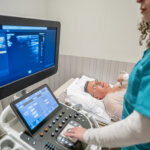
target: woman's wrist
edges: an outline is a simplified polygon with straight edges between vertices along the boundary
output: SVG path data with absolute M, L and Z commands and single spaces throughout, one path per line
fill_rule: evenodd
M 89 134 L 88 133 L 90 129 L 88 129 L 84 132 L 83 137 L 83 142 L 88 143 L 88 136 Z

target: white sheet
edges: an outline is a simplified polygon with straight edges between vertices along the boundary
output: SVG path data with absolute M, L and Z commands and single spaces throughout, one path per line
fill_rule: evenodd
M 78 77 L 67 89 L 67 96 L 65 100 L 72 103 L 73 105 L 76 104 L 82 104 L 84 110 L 89 113 L 96 118 L 96 119 L 105 123 L 108 124 L 112 121 L 109 120 L 111 120 L 107 113 L 106 113 L 104 105 L 102 100 L 98 100 L 94 98 L 89 94 L 85 92 L 84 91 L 84 86 L 86 81 L 88 81 L 95 80 L 86 76 L 83 76 L 79 79 Z

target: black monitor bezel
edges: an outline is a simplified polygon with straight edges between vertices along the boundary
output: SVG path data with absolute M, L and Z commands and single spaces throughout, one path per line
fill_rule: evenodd
M 24 78 L 22 78 L 14 82 L 12 82 L 3 86 L 0 87 L 0 100 L 13 94 L 31 85 L 35 84 L 35 83 L 40 81 L 56 73 L 58 69 L 58 62 L 59 50 L 60 32 L 60 22 L 56 21 L 43 20 L 37 19 L 21 18 L 19 17 L 3 16 L 0 15 L 0 25 L 10 25 L 27 26 L 36 26 L 41 27 L 56 28 L 56 44 L 55 61 L 55 65 L 52 67 L 44 70 L 40 72 L 36 73 Z
M 20 98 L 15 101 L 13 101 L 10 105 L 12 109 L 15 113 L 16 115 L 19 119 L 22 124 L 25 128 L 28 133 L 33 136 L 36 132 L 37 131 L 51 118 L 53 117 L 51 116 L 54 116 L 56 112 L 57 112 L 61 109 L 61 105 L 60 104 L 49 87 L 48 87 L 49 86 L 45 84 L 32 91 L 24 96 Z M 42 88 L 46 87 L 47 87 L 50 93 L 51 93 L 53 97 L 56 101 L 58 103 L 58 107 L 50 114 L 36 127 L 32 130 L 30 128 L 25 120 L 21 114 L 18 110 L 16 106 L 14 105 L 17 103 L 23 100 L 36 92 L 42 89 Z

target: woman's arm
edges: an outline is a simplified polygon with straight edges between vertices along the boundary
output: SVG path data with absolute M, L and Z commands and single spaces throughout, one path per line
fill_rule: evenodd
M 111 125 L 101 128 L 96 129 L 92 129 L 86 130 L 85 134 L 84 132 L 84 137 L 83 137 L 85 142 L 106 147 L 120 147 L 134 145 L 142 143 L 150 142 L 150 132 L 149 127 L 150 123 L 150 119 L 140 114 L 136 111 L 134 111 L 130 116 L 123 120 L 115 123 Z
M 74 137 L 80 140 L 86 142 L 84 143 L 99 145 L 103 147 L 120 147 L 134 145 L 142 143 L 150 142 L 150 132 L 149 127 L 150 123 L 150 119 L 142 115 L 135 111 L 132 114 L 125 119 L 121 121 L 119 121 L 108 126 L 96 129 L 91 129 L 85 130 L 87 129 L 77 127 L 75 128 L 69 129 L 71 130 L 64 135 Z

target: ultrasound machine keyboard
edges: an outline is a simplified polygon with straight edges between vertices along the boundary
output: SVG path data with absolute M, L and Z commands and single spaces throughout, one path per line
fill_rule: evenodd
M 71 150 L 69 149 L 80 150 L 87 148 L 87 144 L 81 142 L 74 138 L 66 137 L 64 135 L 65 132 L 69 130 L 69 129 L 77 126 L 79 127 L 90 128 L 91 126 L 89 121 L 85 116 L 63 104 L 59 103 L 47 85 L 43 85 L 29 93 L 25 96 L 11 103 L 11 106 L 14 111 L 26 129 L 26 131 L 22 134 L 21 135 L 21 139 L 31 146 L 36 150 Z
M 75 139 L 73 139 L 65 137 L 63 133 L 69 129 L 70 128 L 72 128 L 76 126 L 87 128 L 90 128 L 90 126 L 89 122 L 86 117 L 79 113 L 69 108 L 64 105 L 62 105 L 63 107 L 63 111 L 60 111 L 54 118 L 49 121 L 47 125 L 42 128 L 36 135 L 32 137 L 26 133 L 23 133 L 21 136 L 22 139 L 33 147 L 37 150 L 65 150 L 74 149 L 78 150 L 79 146 L 80 148 L 80 150 L 85 149 L 87 145 L 78 141 Z

